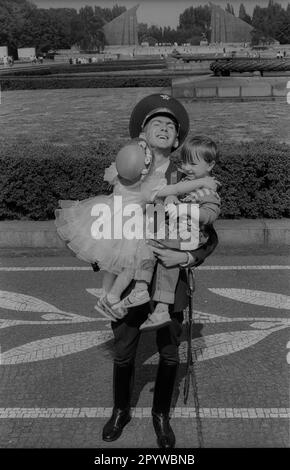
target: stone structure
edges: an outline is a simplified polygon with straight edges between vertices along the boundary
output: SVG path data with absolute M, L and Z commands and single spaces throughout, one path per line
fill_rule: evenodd
M 8 55 L 8 47 L 6 46 L 0 46 L 0 58 L 7 57 Z
M 107 44 L 110 45 L 138 45 L 138 29 L 136 12 L 139 5 L 137 5 L 122 14 L 110 22 L 106 24 L 103 28 Z
M 28 59 L 35 56 L 36 55 L 36 51 L 35 47 L 31 47 L 29 48 L 18 48 L 18 58 L 21 59 Z
M 230 13 L 225 11 L 218 6 L 211 4 L 212 11 L 211 16 L 211 43 L 244 43 L 251 42 L 251 32 L 253 29 L 253 27 L 244 21 L 236 17 Z

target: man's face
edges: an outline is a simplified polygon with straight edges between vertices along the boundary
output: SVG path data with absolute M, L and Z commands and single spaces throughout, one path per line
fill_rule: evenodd
M 171 148 L 178 145 L 177 137 L 177 133 L 174 121 L 170 117 L 159 115 L 161 116 L 156 115 L 145 125 L 143 132 L 145 135 L 146 140 L 151 147 L 165 150 L 167 149 L 171 150 Z

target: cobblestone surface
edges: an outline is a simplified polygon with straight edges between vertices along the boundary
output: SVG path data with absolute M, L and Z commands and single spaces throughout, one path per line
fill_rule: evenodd
M 221 419 L 238 418 L 254 419 L 263 418 L 290 418 L 290 408 L 200 408 L 197 413 L 196 408 L 184 408 L 176 407 L 171 412 L 171 419 L 178 418 L 195 418 L 199 416 L 202 418 L 217 418 Z M 55 419 L 60 418 L 107 418 L 111 416 L 112 408 L 90 408 L 83 408 L 0 408 L 0 419 L 7 419 L 32 418 L 36 419 L 43 418 Z M 131 413 L 132 417 L 141 419 L 151 417 L 151 408 L 132 408 Z
M 102 427 L 111 413 L 112 399 L 112 342 L 109 322 L 98 320 L 94 306 L 101 279 L 101 275 L 82 269 L 84 264 L 72 258 L 26 258 L 1 259 L 0 315 L 2 320 L 29 321 L 29 324 L 0 323 L 1 364 L 0 369 L 0 448 L 133 448 L 156 447 L 156 438 L 152 427 L 151 408 L 155 375 L 157 369 L 155 335 L 151 333 L 141 335 L 136 365 L 136 376 L 132 405 L 133 418 L 118 441 L 108 444 L 101 440 Z M 286 358 L 289 339 L 289 305 L 285 302 L 289 287 L 289 259 L 272 255 L 267 257 L 212 257 L 212 266 L 208 263 L 197 270 L 197 289 L 194 297 L 195 319 L 192 344 L 195 352 L 194 377 L 195 388 L 191 387 L 187 404 L 183 400 L 183 388 L 186 369 L 186 329 L 181 337 L 180 356 L 181 362 L 172 404 L 172 423 L 177 439 L 177 447 L 193 448 L 199 446 L 199 433 L 202 432 L 204 447 L 289 447 L 289 365 Z M 63 315 L 63 319 L 56 322 L 56 315 Z M 83 319 L 79 323 L 75 322 L 76 317 Z M 196 409 L 196 396 L 200 405 Z
M 171 92 L 170 88 L 123 88 L 119 89 L 39 90 L 3 92 L 0 113 L 2 118 L 1 129 L 6 139 L 34 141 L 37 135 L 37 141 L 53 142 L 60 145 L 93 142 L 102 140 L 120 139 L 124 140 L 128 138 L 128 120 L 134 105 L 143 97 L 152 93 Z M 290 143 L 289 131 L 290 123 L 290 108 L 285 99 L 275 101 L 233 102 L 194 102 L 184 101 L 185 106 L 189 113 L 192 133 L 206 133 L 217 139 L 225 139 L 237 141 L 269 138 Z

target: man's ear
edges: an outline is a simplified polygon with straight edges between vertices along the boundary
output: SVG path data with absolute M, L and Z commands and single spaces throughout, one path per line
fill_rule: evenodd
M 139 138 L 146 140 L 146 136 L 144 131 L 143 131 L 139 134 Z
M 174 149 L 178 148 L 179 144 L 179 142 L 178 138 L 176 138 L 173 144 L 173 148 L 176 148 Z

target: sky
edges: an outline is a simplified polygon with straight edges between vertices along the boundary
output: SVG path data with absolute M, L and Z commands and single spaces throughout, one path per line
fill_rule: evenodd
M 137 21 L 150 25 L 154 24 L 160 26 L 170 26 L 175 29 L 179 22 L 179 15 L 187 8 L 191 6 L 195 7 L 209 3 L 209 0 L 122 0 L 32 0 L 33 3 L 42 8 L 49 8 L 70 7 L 79 10 L 80 7 L 87 5 L 111 8 L 116 4 L 120 6 L 124 6 L 128 9 L 139 4 L 137 12 Z M 255 5 L 264 6 L 268 6 L 268 0 L 211 0 L 211 2 L 224 8 L 228 2 L 234 7 L 235 13 L 238 16 L 239 7 L 242 2 L 244 4 L 247 13 L 251 15 Z M 276 2 L 281 4 L 285 9 L 290 0 L 276 0 Z

